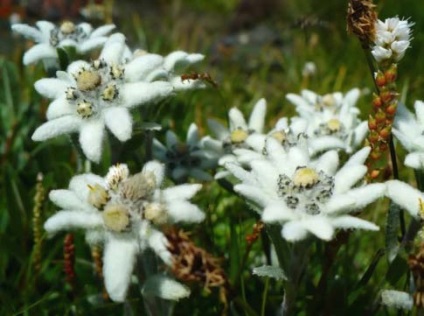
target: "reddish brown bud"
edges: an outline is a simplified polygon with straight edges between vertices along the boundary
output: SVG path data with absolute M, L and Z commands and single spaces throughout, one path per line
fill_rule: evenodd
M 371 144 L 375 143 L 379 140 L 379 136 L 377 132 L 375 131 L 371 131 L 369 134 L 368 139 Z
M 379 160 L 381 157 L 381 150 L 380 152 L 379 147 L 376 151 L 372 151 L 370 154 L 370 158 L 374 160 Z
M 386 78 L 384 74 L 383 73 L 379 71 L 376 76 L 375 80 L 376 84 L 378 87 L 382 87 L 386 85 L 387 81 L 386 83 Z
M 387 82 L 387 83 L 391 83 L 395 82 L 397 75 L 397 65 L 393 63 L 387 71 L 385 71 L 384 76 Z
M 397 107 L 397 103 L 393 103 L 391 104 L 387 107 L 385 111 L 388 115 L 393 116 L 396 114 Z
M 380 172 L 379 170 L 372 170 L 370 174 L 371 179 L 375 179 L 379 176 Z
M 379 135 L 382 139 L 387 140 L 388 140 L 389 137 L 391 133 L 391 129 L 390 127 L 386 127 L 382 129 L 379 133 Z
M 380 97 L 376 95 L 375 94 L 372 102 L 374 107 L 377 108 L 381 107 L 382 105 L 382 101 Z
M 380 108 L 375 115 L 375 119 L 377 123 L 381 123 L 386 121 L 386 115 L 383 111 L 382 112 Z
M 395 94 L 392 92 L 388 90 L 384 90 L 380 92 L 380 97 L 383 103 L 389 103 L 395 98 Z
M 377 123 L 375 119 L 371 116 L 370 115 L 368 122 L 368 126 L 369 130 L 375 130 L 377 127 Z

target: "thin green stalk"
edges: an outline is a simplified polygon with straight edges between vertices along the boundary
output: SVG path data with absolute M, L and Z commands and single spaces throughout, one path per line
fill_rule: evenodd
M 268 277 L 266 277 L 265 280 L 265 284 L 263 292 L 262 300 L 261 311 L 261 316 L 265 316 L 265 311 L 267 298 L 269 287 L 270 278 Z

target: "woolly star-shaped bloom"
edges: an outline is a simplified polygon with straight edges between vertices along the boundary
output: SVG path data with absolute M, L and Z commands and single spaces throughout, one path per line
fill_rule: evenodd
M 377 62 L 398 62 L 404 57 L 406 50 L 410 47 L 411 33 L 411 27 L 415 24 L 406 20 L 401 20 L 397 17 L 385 19 L 385 21 L 377 20 L 376 24 L 375 45 L 371 51 Z
M 90 24 L 86 23 L 75 24 L 69 21 L 63 22 L 60 26 L 56 26 L 50 22 L 46 21 L 38 21 L 36 24 L 37 27 L 33 27 L 26 24 L 16 24 L 12 25 L 12 30 L 32 40 L 37 44 L 30 48 L 23 56 L 23 61 L 25 65 L 31 64 L 41 60 L 57 60 L 58 58 L 56 47 L 74 47 L 78 53 L 83 54 L 101 46 L 107 41 L 107 35 L 116 27 L 111 24 L 102 26 L 94 30 Z
M 86 174 L 75 176 L 71 181 L 68 190 L 53 190 L 49 196 L 52 201 L 62 209 L 46 221 L 44 228 L 51 234 L 59 231 L 73 229 L 85 229 L 88 243 L 97 243 L 102 242 L 104 246 L 104 275 L 105 285 L 110 297 L 115 301 L 123 301 L 126 295 L 137 256 L 149 248 L 161 258 L 164 263 L 171 266 L 172 262 L 171 254 L 167 248 L 168 242 L 165 236 L 160 230 L 161 225 L 179 222 L 199 222 L 204 219 L 204 215 L 199 208 L 188 201 L 201 187 L 197 184 L 177 186 L 160 190 L 164 175 L 164 166 L 156 161 L 151 161 L 146 164 L 141 172 L 131 176 L 126 165 L 122 164 L 111 167 L 105 178 L 100 177 L 93 174 Z
M 311 161 L 307 149 L 298 147 L 293 147 L 287 150 L 275 139 L 269 138 L 266 144 L 267 158 L 252 160 L 248 171 L 232 163 L 228 163 L 224 166 L 237 178 L 243 183 L 235 185 L 234 189 L 255 205 L 261 216 L 263 221 L 267 223 L 279 223 L 283 226 L 282 237 L 289 241 L 298 241 L 306 238 L 310 233 L 323 240 L 329 240 L 333 237 L 335 229 L 357 229 L 378 230 L 377 226 L 372 223 L 348 214 L 359 210 L 385 194 L 385 184 L 374 184 L 354 186 L 362 180 L 367 171 L 364 163 L 371 149 L 366 147 L 352 156 L 340 170 L 337 151 L 328 151 L 315 161 Z
M 339 148 L 344 150 L 348 153 L 352 153 L 361 144 L 365 137 L 368 129 L 367 122 L 362 121 L 358 118 L 359 110 L 355 105 L 360 95 L 360 90 L 356 88 L 349 91 L 344 95 L 338 92 L 321 96 L 309 90 L 302 90 L 300 95 L 290 93 L 285 96 L 291 103 L 295 105 L 300 118 L 294 118 L 291 120 L 306 120 L 306 134 L 311 140 L 314 139 L 313 145 L 316 152 Z
M 247 147 L 245 142 L 249 135 L 263 133 L 264 123 L 266 112 L 266 103 L 265 99 L 260 99 L 255 105 L 250 116 L 248 123 L 246 121 L 241 111 L 234 107 L 229 112 L 229 128 L 227 128 L 219 122 L 213 119 L 208 119 L 208 125 L 214 135 L 215 135 L 216 139 L 209 137 L 205 137 L 204 142 L 206 148 L 217 155 L 222 157 L 218 163 L 223 164 L 228 161 L 232 161 L 236 158 L 232 154 L 234 149 Z
M 424 102 L 417 100 L 414 105 L 415 111 L 415 115 L 408 110 L 403 104 L 399 104 L 394 123 L 393 133 L 395 136 L 409 153 L 407 154 L 404 164 L 415 169 L 424 169 Z
M 145 59 L 141 60 L 135 59 L 126 64 L 123 55 L 126 51 L 125 38 L 122 34 L 114 34 L 107 41 L 99 59 L 90 63 L 83 61 L 77 61 L 69 65 L 67 72 L 57 71 L 57 78 L 41 79 L 35 83 L 36 90 L 44 96 L 55 100 L 49 106 L 47 113 L 48 122 L 37 128 L 32 137 L 34 141 L 43 141 L 64 134 L 79 132 L 79 140 L 83 151 L 87 158 L 95 162 L 100 161 L 105 125 L 117 139 L 123 142 L 129 139 L 132 133 L 132 118 L 130 114 L 130 109 L 169 96 L 172 92 L 172 87 L 169 83 L 161 81 L 151 82 L 142 82 L 135 73 L 145 73 L 150 61 Z
M 167 170 L 173 180 L 174 180 L 178 183 L 186 182 L 187 178 L 190 177 L 202 181 L 210 181 L 214 178 L 204 170 L 215 168 L 217 164 L 217 157 L 212 156 L 204 150 L 202 142 L 199 138 L 198 128 L 193 122 L 188 129 L 186 142 L 182 143 L 174 132 L 169 130 L 166 135 L 166 147 L 155 138 L 153 152 L 154 158 L 166 163 Z

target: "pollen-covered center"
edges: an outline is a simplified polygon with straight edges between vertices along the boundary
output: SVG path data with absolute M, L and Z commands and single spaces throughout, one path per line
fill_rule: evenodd
M 77 45 L 88 37 L 89 35 L 81 26 L 77 25 L 70 21 L 64 21 L 60 26 L 56 27 L 50 31 L 49 43 L 54 47 L 60 46 L 61 42 L 65 40 L 71 40 L 76 45 Z M 68 46 L 71 43 L 67 42 Z
M 239 128 L 231 132 L 230 139 L 232 144 L 239 144 L 245 141 L 249 135 L 248 132 L 243 129 Z
M 347 132 L 345 127 L 343 123 L 337 118 L 333 118 L 326 121 L 328 122 L 321 123 L 315 132 L 315 135 L 320 136 L 334 136 L 339 138 L 343 140 L 347 138 Z
M 319 180 L 319 176 L 317 172 L 313 169 L 311 168 L 303 167 L 298 169 L 297 169 L 294 175 L 292 180 L 294 185 L 298 187 L 301 187 L 306 188 L 311 187 L 316 184 Z
M 284 174 L 279 174 L 277 186 L 278 189 L 277 194 L 283 199 L 287 206 L 297 212 L 303 213 L 311 215 L 316 215 L 321 213 L 323 206 L 331 197 L 333 193 L 334 183 L 334 178 L 325 174 L 321 171 L 317 172 L 315 169 L 307 167 L 298 167 L 291 177 Z
M 121 99 L 120 92 L 124 83 L 125 74 L 123 65 L 111 64 L 102 59 L 94 60 L 90 65 L 83 66 L 74 74 L 75 84 L 66 88 L 65 93 L 65 97 L 70 104 L 75 106 L 76 113 L 81 117 L 86 119 L 99 114 L 104 109 L 111 106 L 118 106 Z
M 76 76 L 76 84 L 78 89 L 82 91 L 89 91 L 93 90 L 101 84 L 101 79 L 102 79 L 100 75 L 97 71 L 93 70 L 88 70 L 82 69 Z
M 75 32 L 76 31 L 76 27 L 75 24 L 70 21 L 65 21 L 61 24 L 60 28 L 60 32 L 63 34 L 67 34 L 68 35 Z
M 156 190 L 159 186 L 154 172 L 142 171 L 130 176 L 126 165 L 122 164 L 111 167 L 106 177 L 104 184 L 88 184 L 88 190 L 87 202 L 101 213 L 104 225 L 109 231 L 117 233 L 130 233 L 134 230 L 139 229 L 142 221 L 148 221 L 153 225 L 162 225 L 167 223 L 169 218 L 166 205 L 158 195 Z

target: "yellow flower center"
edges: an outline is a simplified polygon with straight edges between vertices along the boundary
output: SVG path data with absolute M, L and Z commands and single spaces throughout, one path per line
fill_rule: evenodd
M 110 197 L 107 191 L 101 185 L 97 184 L 93 185 L 88 185 L 89 189 L 88 202 L 92 205 L 98 209 L 101 209 L 107 203 L 110 198 Z
M 66 21 L 62 23 L 60 27 L 60 32 L 66 35 L 68 35 L 75 32 L 76 29 L 75 24 L 69 21 Z
M 91 91 L 93 90 L 101 84 L 101 78 L 100 74 L 96 71 L 87 70 L 83 69 L 77 74 L 76 79 L 77 88 L 82 91 Z
M 285 142 L 287 138 L 287 134 L 283 131 L 276 131 L 272 133 L 271 136 L 272 137 L 274 138 L 281 143 Z
M 324 106 L 331 107 L 335 105 L 336 101 L 333 95 L 331 94 L 327 94 L 322 97 L 322 103 Z
M 330 132 L 334 132 L 332 133 L 339 131 L 341 128 L 341 123 L 338 119 L 334 118 L 332 119 L 331 119 L 327 122 L 327 126 Z
M 111 65 L 110 73 L 111 77 L 116 80 L 117 79 L 122 79 L 124 75 L 124 68 L 118 65 L 114 64 Z
M 77 112 L 81 117 L 86 118 L 90 117 L 93 113 L 93 106 L 90 102 L 82 101 L 77 104 Z
M 232 143 L 240 143 L 244 142 L 247 138 L 248 137 L 248 133 L 245 130 L 241 129 L 237 129 L 231 132 L 230 139 Z
M 128 211 L 125 206 L 118 204 L 113 205 L 107 205 L 102 215 L 105 226 L 111 230 L 117 232 L 121 232 L 128 228 L 130 221 L 130 216 Z
M 144 213 L 144 217 L 148 220 L 157 225 L 162 225 L 167 223 L 168 219 L 168 215 L 165 208 L 162 204 L 158 203 L 149 203 L 145 208 Z
M 102 95 L 102 99 L 106 101 L 111 101 L 117 97 L 118 95 L 118 91 L 115 85 L 113 84 L 109 84 L 103 91 L 101 97 Z
M 298 169 L 297 169 L 294 175 L 292 180 L 294 185 L 298 187 L 311 187 L 316 184 L 319 180 L 319 176 L 317 172 L 313 169 L 311 168 L 303 167 Z

